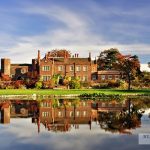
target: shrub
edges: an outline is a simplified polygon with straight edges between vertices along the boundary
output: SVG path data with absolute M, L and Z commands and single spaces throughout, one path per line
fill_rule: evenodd
M 42 87 L 42 82 L 41 81 L 37 81 L 35 84 L 35 88 L 37 89 L 41 89 Z
M 119 89 L 122 89 L 123 90 L 128 88 L 128 83 L 126 81 L 122 80 L 120 80 L 119 83 L 120 84 Z
M 54 80 L 49 80 L 51 81 L 43 81 L 42 84 L 42 88 L 47 89 L 49 89 L 50 87 L 50 89 L 54 87 L 55 85 L 55 84 Z
M 108 80 L 108 87 L 113 88 L 121 86 L 120 85 L 119 81 L 114 80 L 110 80 L 109 82 Z
M 14 82 L 13 81 L 13 85 L 15 89 L 20 89 L 23 84 L 23 81 L 19 80 L 18 80 Z
M 28 88 L 34 88 L 35 86 L 36 81 L 34 80 L 26 79 L 25 82 L 25 86 Z
M 81 82 L 81 86 L 84 87 L 89 88 L 91 85 L 91 83 L 89 82 Z
M 71 79 L 71 81 L 69 83 L 70 88 L 73 89 L 80 89 L 81 87 L 80 81 L 79 80 L 75 78 L 76 79 Z

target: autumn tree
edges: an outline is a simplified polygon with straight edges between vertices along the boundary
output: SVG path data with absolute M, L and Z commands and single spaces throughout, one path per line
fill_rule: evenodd
M 71 57 L 71 52 L 67 50 L 63 49 L 59 50 L 55 49 L 57 50 L 53 50 L 49 52 L 48 53 L 48 57 L 65 57 L 63 58 L 67 57 L 65 58 Z
M 140 72 L 140 63 L 138 57 L 136 55 L 132 56 L 127 56 L 119 55 L 117 56 L 118 58 L 118 62 L 116 64 L 116 68 L 123 72 L 125 75 L 128 82 L 128 90 L 132 89 L 131 88 L 131 80 L 133 80 L 135 76 L 137 76 Z
M 98 57 L 97 63 L 98 65 L 98 70 L 109 70 L 113 69 L 116 62 L 118 62 L 118 57 L 116 56 L 120 55 L 120 53 L 118 49 L 114 48 L 110 48 L 110 49 L 102 51 Z

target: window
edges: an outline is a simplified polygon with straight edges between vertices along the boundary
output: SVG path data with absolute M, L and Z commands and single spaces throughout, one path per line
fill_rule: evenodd
M 83 71 L 88 71 L 88 67 L 87 66 L 83 66 Z
M 96 71 L 95 67 L 92 67 L 92 72 Z
M 62 112 L 60 110 L 58 113 L 58 117 L 62 117 Z
M 102 106 L 103 107 L 105 107 L 105 103 L 103 101 Z
M 42 116 L 45 117 L 51 116 L 50 115 L 50 113 L 48 112 L 42 112 Z
M 87 114 L 87 112 L 85 111 L 83 111 L 83 116 L 86 116 Z
M 83 102 L 82 105 L 85 106 L 88 104 L 85 102 Z
M 105 80 L 105 75 L 101 75 L 101 80 Z
M 87 76 L 83 76 L 83 81 L 87 81 L 88 79 L 88 77 Z
M 24 73 L 26 73 L 26 69 L 22 68 L 21 71 L 22 75 Z
M 115 75 L 115 78 L 116 80 L 119 79 L 119 75 Z
M 73 115 L 73 111 L 70 111 L 70 117 L 73 117 L 74 113 Z
M 42 102 L 41 106 L 44 107 L 50 107 L 50 103 L 46 102 Z
M 76 71 L 81 71 L 81 67 L 79 66 L 77 66 L 76 69 Z
M 58 66 L 58 71 L 63 71 L 63 66 L 61 65 L 62 66 Z
M 72 64 L 70 67 L 70 71 L 74 71 L 74 66 Z
M 43 81 L 49 81 L 51 78 L 51 76 L 43 76 Z
M 108 79 L 111 80 L 112 79 L 112 75 L 108 75 Z
M 76 113 L 77 118 L 78 116 L 79 118 L 80 113 L 78 110 Z
M 96 75 L 92 75 L 92 80 L 97 80 L 97 76 Z
M 11 78 L 14 78 L 16 76 L 13 74 L 11 74 Z
M 42 69 L 44 71 L 50 71 L 50 66 L 43 66 Z

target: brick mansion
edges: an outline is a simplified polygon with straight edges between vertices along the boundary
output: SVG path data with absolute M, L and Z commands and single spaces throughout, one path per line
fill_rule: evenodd
M 18 80 L 25 79 L 29 78 L 34 80 L 41 79 L 44 81 L 46 81 L 50 80 L 53 76 L 58 74 L 61 75 L 61 78 L 68 77 L 76 77 L 80 79 L 80 81 L 87 82 L 93 81 L 97 82 L 101 82 L 103 80 L 116 80 L 120 78 L 122 76 L 120 72 L 115 70 L 104 70 L 98 71 L 97 59 L 93 60 L 92 60 L 91 56 L 91 52 L 87 57 L 83 58 L 79 57 L 79 54 L 74 54 L 73 56 L 69 56 L 64 54 L 63 57 L 51 56 L 51 52 L 47 52 L 43 58 L 41 57 L 40 50 L 38 50 L 37 58 L 33 59 L 31 64 L 12 64 L 10 59 L 6 58 L 1 58 L 1 70 L 0 75 L 2 80 L 5 77 L 9 78 L 12 80 Z

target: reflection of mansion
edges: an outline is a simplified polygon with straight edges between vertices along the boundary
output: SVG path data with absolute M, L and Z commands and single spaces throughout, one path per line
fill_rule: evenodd
M 11 64 L 11 60 L 7 58 L 2 58 L 1 61 L 1 76 L 2 78 L 6 77 L 9 78 L 9 77 L 13 80 L 23 79 L 27 78 L 34 79 L 41 78 L 44 80 L 42 81 L 47 81 L 51 79 L 53 75 L 60 74 L 62 78 L 66 76 L 69 77 L 78 77 L 81 81 L 86 82 L 95 81 L 100 82 L 104 80 L 116 80 L 122 77 L 121 73 L 118 71 L 112 70 L 98 71 L 97 68 L 97 60 L 92 60 L 90 52 L 89 55 L 87 58 L 81 58 L 80 59 L 79 54 L 75 54 L 74 56 L 70 57 L 69 56 L 64 54 L 64 57 L 51 57 L 51 52 L 46 53 L 45 57 L 41 58 L 40 51 L 38 51 L 38 55 L 36 59 L 32 59 L 32 64 Z
M 85 101 L 79 100 L 81 101 L 75 100 L 72 101 L 66 100 L 61 101 L 63 102 L 51 100 L 43 100 L 39 102 L 38 101 L 12 100 L 8 102 L 2 102 L 0 103 L 1 123 L 6 124 L 10 123 L 12 117 L 13 118 L 32 118 L 32 123 L 36 124 L 38 128 L 38 132 L 40 132 L 41 125 L 44 125 L 45 128 L 50 131 L 55 131 L 53 132 L 59 131 L 63 132 L 71 130 L 73 128 L 77 129 L 82 125 L 88 125 L 90 130 L 92 127 L 92 123 L 93 121 L 97 121 L 99 118 L 99 114 L 102 112 L 120 112 L 128 108 L 128 106 L 127 102 L 121 103 L 116 102 L 114 101 L 106 102 L 96 101 L 98 102 L 89 101 Z

